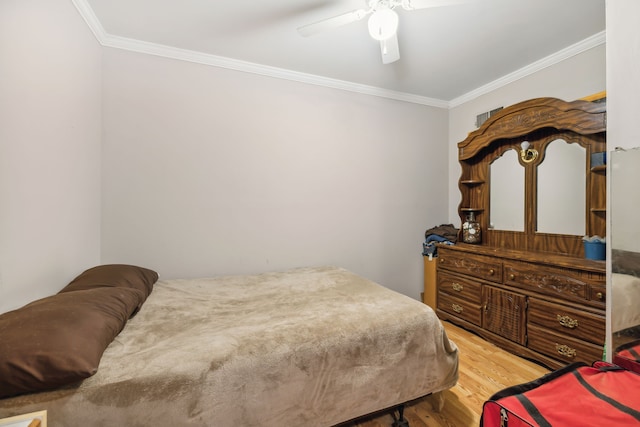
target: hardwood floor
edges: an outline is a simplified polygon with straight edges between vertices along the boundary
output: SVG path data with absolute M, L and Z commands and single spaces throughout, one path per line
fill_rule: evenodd
M 458 385 L 444 392 L 445 401 L 443 410 L 439 413 L 433 410 L 429 398 L 420 399 L 405 408 L 405 417 L 409 422 L 411 427 L 478 427 L 483 404 L 492 394 L 506 387 L 533 380 L 551 371 L 542 366 L 504 351 L 474 334 L 445 321 L 443 323 L 450 339 L 455 342 L 460 352 Z M 390 427 L 393 421 L 392 415 L 386 414 L 355 423 L 348 427 Z

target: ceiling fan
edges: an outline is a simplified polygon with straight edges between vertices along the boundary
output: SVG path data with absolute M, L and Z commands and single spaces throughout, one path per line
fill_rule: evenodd
M 381 50 L 383 64 L 388 64 L 396 61 L 400 58 L 397 34 L 397 30 L 399 19 L 394 9 L 401 7 L 407 11 L 466 3 L 473 0 L 367 0 L 368 8 L 355 10 L 298 28 L 298 32 L 303 36 L 309 36 L 340 26 L 361 20 L 365 17 L 370 15 L 368 22 L 369 33 L 372 38 L 379 41 Z

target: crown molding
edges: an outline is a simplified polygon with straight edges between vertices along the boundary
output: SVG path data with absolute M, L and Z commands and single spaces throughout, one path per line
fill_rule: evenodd
M 103 44 L 103 41 L 107 34 L 102 25 L 95 14 L 93 10 L 86 0 L 71 0 L 81 16 L 85 21 L 92 32 L 100 44 Z
M 449 109 L 460 105 L 571 57 L 585 51 L 605 43 L 607 34 L 603 31 L 538 61 L 456 98 L 450 101 L 441 100 L 403 92 L 394 91 L 377 87 L 274 67 L 188 50 L 128 38 L 107 34 L 91 7 L 86 0 L 71 0 L 101 45 L 108 47 L 223 68 L 341 90 L 434 107 Z
M 437 99 L 365 85 L 304 73 L 208 54 L 133 39 L 107 34 L 91 7 L 86 0 L 71 0 L 93 33 L 99 43 L 103 46 L 179 60 L 223 68 L 309 84 L 412 103 L 441 108 L 448 108 L 448 102 Z
M 543 69 L 561 62 L 571 57 L 606 43 L 606 31 L 603 31 L 546 57 L 529 65 L 478 88 L 450 101 L 449 108 L 453 108 L 463 104 L 476 98 L 530 75 Z
M 371 86 L 310 74 L 224 57 L 127 38 L 106 34 L 99 42 L 104 46 L 168 58 L 245 72 L 270 77 L 309 84 L 358 93 L 441 108 L 448 108 L 448 102 L 408 93 L 399 92 Z

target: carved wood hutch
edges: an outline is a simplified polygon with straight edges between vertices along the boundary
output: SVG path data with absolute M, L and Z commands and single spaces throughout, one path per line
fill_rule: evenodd
M 592 153 L 606 152 L 606 103 L 585 101 L 566 102 L 553 98 L 538 98 L 507 107 L 491 118 L 457 145 L 462 173 L 458 184 L 462 196 L 458 211 L 462 223 L 471 211 L 481 226 L 481 244 L 462 244 L 462 230 L 455 246 L 438 246 L 437 291 L 437 312 L 439 317 L 473 331 L 490 341 L 514 353 L 540 362 L 553 369 L 575 361 L 593 362 L 602 358 L 605 335 L 605 311 L 606 285 L 605 262 L 584 259 L 583 235 L 606 236 L 606 167 L 591 165 Z M 577 144 L 585 149 L 584 215 L 585 229 L 582 235 L 538 232 L 538 167 L 544 160 L 549 144 L 559 138 L 569 144 Z M 491 222 L 491 164 L 510 150 L 515 150 L 524 169 L 524 223 L 521 231 L 497 230 Z M 528 149 L 523 148 L 522 141 L 528 141 Z

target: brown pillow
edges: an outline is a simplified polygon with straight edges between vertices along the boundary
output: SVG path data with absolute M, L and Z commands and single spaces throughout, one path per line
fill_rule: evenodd
M 133 312 L 139 307 L 146 296 L 139 289 L 103 287 L 59 294 L 35 301 L 19 309 L 0 315 L 0 398 L 26 393 L 47 390 L 82 380 L 95 374 L 104 351 L 122 329 Z
M 59 293 L 103 287 L 120 287 L 138 289 L 144 293 L 144 298 L 140 306 L 151 292 L 155 283 L 158 279 L 158 273 L 149 269 L 132 265 L 116 264 L 104 265 L 94 267 L 83 272 L 66 286 Z

